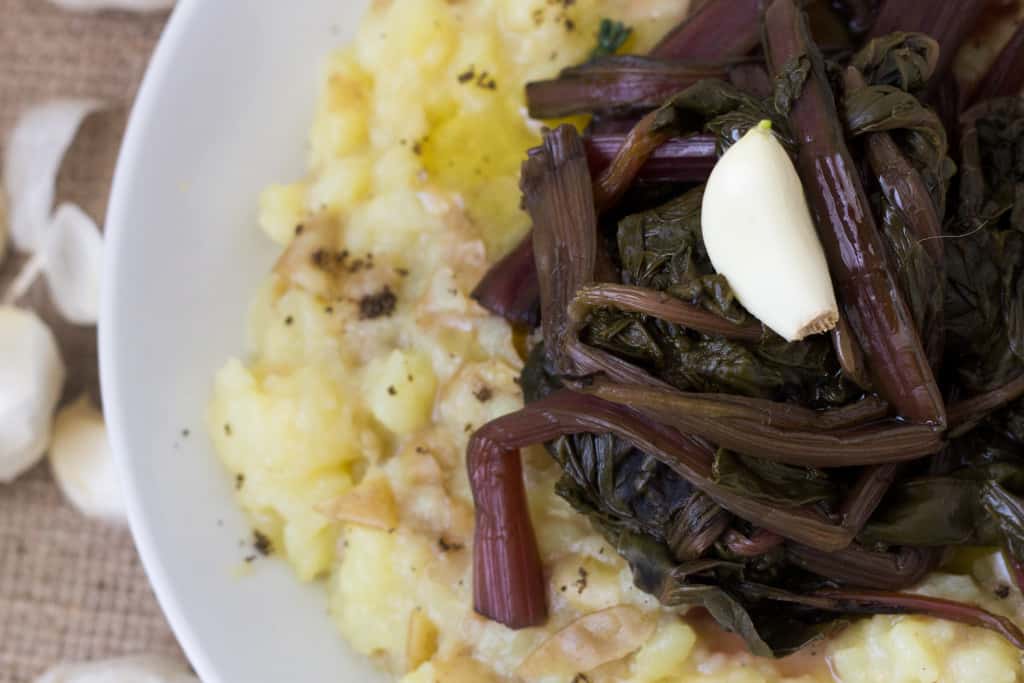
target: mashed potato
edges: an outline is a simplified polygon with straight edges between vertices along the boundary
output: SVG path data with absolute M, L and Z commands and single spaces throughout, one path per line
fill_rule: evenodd
M 644 51 L 687 10 L 688 2 L 678 0 L 374 0 L 353 45 L 328 59 L 310 141 L 309 173 L 302 181 L 268 188 L 260 199 L 260 227 L 287 251 L 251 307 L 251 355 L 227 363 L 216 377 L 208 421 L 220 456 L 238 482 L 238 500 L 275 553 L 290 562 L 300 580 L 325 582 L 334 619 L 345 639 L 407 683 L 486 683 L 490 681 L 677 683 L 748 683 L 829 681 L 907 683 L 1015 681 L 1022 671 L 1019 653 L 993 633 L 919 617 L 879 617 L 862 621 L 812 652 L 778 662 L 753 658 L 701 617 L 672 615 L 635 588 L 626 564 L 553 491 L 559 468 L 540 449 L 525 454 L 530 504 L 549 583 L 550 621 L 543 627 L 512 632 L 473 613 L 471 593 L 472 506 L 464 465 L 464 448 L 473 429 L 522 405 L 517 379 L 522 363 L 510 326 L 479 308 L 468 295 L 489 264 L 518 242 L 529 226 L 519 207 L 518 172 L 525 150 L 539 141 L 539 125 L 524 116 L 523 84 L 585 59 L 602 16 L 617 18 L 636 28 L 629 49 Z M 922 588 L 931 593 L 975 601 L 1005 612 L 1010 606 L 963 576 L 940 575 Z

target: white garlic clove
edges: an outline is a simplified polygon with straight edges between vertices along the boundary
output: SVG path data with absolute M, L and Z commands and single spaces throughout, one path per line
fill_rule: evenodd
M 144 655 L 74 664 L 62 664 L 54 667 L 35 679 L 35 683 L 200 683 L 199 679 L 188 671 L 184 665 L 169 657 L 153 655 Z
M 143 12 L 162 11 L 171 9 L 175 5 L 175 0 L 50 0 L 56 5 L 66 10 L 79 11 L 97 11 L 111 9 Z
M 55 339 L 47 326 L 32 312 L 8 306 L 0 306 L 0 482 L 9 482 L 30 468 L 43 457 L 50 440 L 53 412 L 61 394 L 65 377 L 65 369 Z
M 128 518 L 103 416 L 86 394 L 59 412 L 54 423 L 52 443 L 50 449 L 50 462 L 54 478 L 66 497 L 79 511 L 88 516 L 109 521 L 124 522 Z
M 35 252 L 42 248 L 50 221 L 57 175 L 64 156 L 85 117 L 102 107 L 97 100 L 71 99 L 59 99 L 31 108 L 20 116 L 7 141 L 3 173 L 8 202 L 11 237 L 19 251 Z
M 785 339 L 793 341 L 832 329 L 838 321 L 838 308 L 824 253 L 808 208 L 800 179 L 786 151 L 771 133 L 770 122 L 765 121 L 753 128 L 727 151 L 714 167 L 705 189 L 702 210 L 702 231 L 707 252 L 717 272 L 725 276 L 741 304 L 753 315 Z
M 51 297 L 57 309 L 64 318 L 73 323 L 81 325 L 96 325 L 98 317 L 103 260 L 103 238 L 95 222 L 77 206 L 72 204 L 62 204 L 54 214 L 42 259 L 42 269 L 46 275 Z

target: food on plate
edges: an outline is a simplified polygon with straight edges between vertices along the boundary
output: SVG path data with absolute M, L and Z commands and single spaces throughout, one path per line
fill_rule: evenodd
M 287 558 L 301 579 L 325 581 L 332 615 L 345 639 L 407 683 L 482 681 L 674 683 L 684 681 L 1013 681 L 1023 675 L 1024 478 L 1024 240 L 1020 223 L 1020 43 L 1002 27 L 1015 8 L 973 0 L 925 10 L 912 0 L 810 2 L 806 14 L 794 0 L 643 0 L 392 0 L 372 3 L 354 43 L 329 59 L 311 136 L 309 176 L 263 193 L 259 222 L 283 252 L 250 311 L 251 354 L 218 372 L 208 419 L 217 449 L 256 528 L 257 550 Z M 999 48 L 956 52 L 974 30 Z

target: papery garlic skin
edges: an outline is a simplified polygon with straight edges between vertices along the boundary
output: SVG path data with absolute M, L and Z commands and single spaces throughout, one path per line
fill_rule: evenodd
M 725 276 L 741 304 L 763 323 L 788 341 L 797 341 L 809 335 L 828 331 L 838 323 L 838 307 L 825 256 L 812 219 L 797 172 L 788 154 L 771 132 L 770 122 L 765 121 L 753 128 L 724 154 L 713 169 L 706 186 L 702 206 L 702 230 L 707 253 L 717 272 Z
M 83 396 L 59 412 L 53 425 L 53 437 L 50 449 L 50 464 L 55 479 L 67 499 L 83 514 L 108 521 L 123 522 L 127 520 L 127 514 L 103 416 L 87 395 Z
M 9 234 L 8 201 L 2 178 L 0 178 L 0 265 L 2 265 L 6 253 Z
M 164 656 L 144 655 L 74 664 L 62 664 L 54 667 L 36 679 L 34 683 L 200 683 L 198 678 L 187 671 L 185 667 L 176 660 Z
M 56 342 L 48 327 L 33 312 L 9 306 L 0 306 L 0 482 L 10 482 L 30 468 L 42 458 L 50 441 L 53 412 L 62 392 L 65 376 L 65 368 Z
M 3 158 L 3 179 L 8 201 L 10 235 L 15 247 L 22 251 L 34 253 L 44 247 L 53 209 L 57 176 L 64 157 L 85 118 L 103 106 L 100 101 L 88 99 L 55 99 L 31 108 L 21 114 L 7 138 Z

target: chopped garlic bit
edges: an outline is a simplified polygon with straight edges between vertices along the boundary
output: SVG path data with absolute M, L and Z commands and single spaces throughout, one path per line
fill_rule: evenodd
M 198 678 L 189 672 L 184 665 L 167 656 L 144 655 L 75 664 L 62 664 L 52 668 L 36 679 L 34 683 L 200 683 Z
M 652 635 L 657 621 L 634 606 L 619 605 L 582 616 L 550 637 L 528 656 L 518 668 L 517 673 L 524 678 L 535 678 L 567 672 L 587 672 L 607 663 L 620 659 L 641 648 Z
M 56 5 L 66 10 L 79 11 L 98 11 L 111 9 L 143 12 L 164 11 L 173 8 L 176 0 L 50 0 Z
M 41 459 L 50 441 L 52 415 L 61 393 L 65 377 L 65 370 L 55 339 L 47 326 L 33 312 L 0 305 L 0 482 L 11 482 Z
M 702 229 L 707 252 L 716 270 L 726 277 L 741 304 L 767 326 L 790 342 L 832 329 L 838 321 L 838 308 L 824 253 L 806 202 L 801 182 L 787 152 L 772 134 L 770 122 L 763 121 L 729 149 L 714 167 L 705 189 L 702 210 Z
M 126 521 L 127 516 L 103 416 L 87 395 L 83 395 L 71 405 L 61 410 L 54 423 L 53 440 L 50 450 L 50 462 L 54 477 L 66 497 L 79 511 L 88 516 L 111 521 Z
M 396 502 L 388 481 L 383 477 L 375 477 L 364 480 L 356 487 L 339 497 L 316 506 L 317 511 L 336 521 L 360 524 L 383 530 L 393 530 L 399 522 Z
M 414 609 L 410 615 L 406 643 L 406 671 L 413 671 L 433 657 L 438 650 L 439 632 L 437 626 L 424 614 L 422 609 Z
M 339 249 L 339 228 L 335 221 L 324 214 L 317 214 L 295 228 L 295 238 L 279 258 L 273 271 L 290 284 L 316 296 L 329 300 L 336 298 L 339 293 L 339 277 L 347 268 L 348 254 Z

